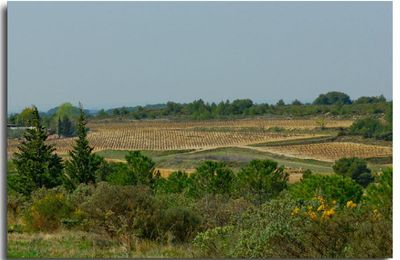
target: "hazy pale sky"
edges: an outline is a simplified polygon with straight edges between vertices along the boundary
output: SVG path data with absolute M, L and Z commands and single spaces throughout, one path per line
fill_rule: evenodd
M 296 98 L 303 101 L 311 101 L 319 94 L 334 90 L 346 92 L 353 98 L 365 95 L 383 95 L 392 99 L 392 2 L 122 2 L 8 2 L 8 112 L 16 112 L 34 103 L 42 111 L 66 102 L 77 104 L 80 100 L 86 108 L 105 108 L 163 103 L 167 101 L 188 102 L 201 98 L 206 101 L 217 101 L 240 98 L 249 98 L 257 102 L 275 102 L 282 97 L 288 103 Z

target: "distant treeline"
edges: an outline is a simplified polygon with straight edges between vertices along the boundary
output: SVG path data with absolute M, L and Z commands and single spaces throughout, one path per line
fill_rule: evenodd
M 347 94 L 339 92 L 327 92 L 329 93 L 319 95 L 312 103 L 303 103 L 296 99 L 288 105 L 283 100 L 279 100 L 276 104 L 260 103 L 255 103 L 249 99 L 238 99 L 231 101 L 222 101 L 218 103 L 211 103 L 205 102 L 201 99 L 188 103 L 167 102 L 166 104 L 161 104 L 131 107 L 122 107 L 106 110 L 102 109 L 96 112 L 88 113 L 88 117 L 101 119 L 106 118 L 152 119 L 169 117 L 172 118 L 184 118 L 200 120 L 203 119 L 226 118 L 250 116 L 293 116 L 297 117 L 306 116 L 320 115 L 343 116 L 385 114 L 391 112 L 392 102 L 387 101 L 384 96 L 372 97 L 364 96 L 352 101 Z M 56 129 L 58 120 L 63 120 L 67 117 L 74 121 L 77 115 L 78 107 L 73 107 L 70 103 L 66 103 L 50 110 L 46 113 L 41 113 L 41 117 L 49 128 Z M 20 113 L 13 114 L 8 117 L 8 123 L 20 126 L 29 126 L 30 122 L 31 108 L 26 108 Z
M 275 104 L 262 103 L 258 104 L 249 99 L 237 99 L 232 102 L 228 100 L 217 103 L 205 103 L 202 99 L 196 100 L 190 103 L 183 103 L 169 102 L 164 105 L 158 105 L 150 107 L 122 107 L 109 110 L 101 110 L 94 116 L 98 118 L 119 117 L 126 117 L 134 119 L 148 119 L 168 117 L 184 117 L 192 119 L 202 119 L 225 118 L 245 116 L 271 115 L 292 116 L 305 116 L 327 114 L 334 116 L 363 115 L 379 114 L 386 113 L 391 107 L 391 102 L 388 102 L 384 96 L 374 97 L 361 97 L 353 101 L 347 94 L 339 92 L 328 92 L 330 93 L 320 95 L 315 99 L 313 103 L 303 103 L 296 99 L 292 103 L 287 104 L 281 99 Z

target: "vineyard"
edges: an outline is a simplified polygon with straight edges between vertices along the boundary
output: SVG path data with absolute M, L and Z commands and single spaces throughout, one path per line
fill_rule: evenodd
M 162 120 L 111 122 L 103 121 L 89 122 L 88 126 L 90 130 L 88 134 L 88 139 L 95 152 L 106 150 L 148 150 L 161 151 L 184 150 L 200 150 L 224 147 L 239 147 L 259 150 L 285 156 L 326 161 L 333 161 L 342 157 L 349 157 L 353 156 L 365 158 L 391 156 L 392 152 L 390 147 L 347 142 L 334 142 L 293 145 L 284 145 L 259 148 L 249 147 L 249 145 L 272 142 L 295 140 L 320 137 L 327 135 L 316 130 L 320 129 L 316 119 L 271 119 L 260 118 L 256 119 L 220 120 L 196 121 L 172 121 Z M 47 142 L 55 146 L 58 153 L 65 156 L 72 147 L 76 138 L 56 138 L 52 137 Z M 324 127 L 329 128 L 347 127 L 351 124 L 351 120 L 332 120 L 326 120 Z M 14 139 L 8 139 L 8 157 L 10 158 L 17 149 L 20 140 Z
M 109 122 L 92 122 L 88 124 L 90 131 L 88 135 L 89 142 L 93 146 L 95 151 L 107 150 L 182 150 L 210 148 L 240 145 L 246 145 L 266 142 L 298 139 L 322 136 L 317 134 L 306 134 L 291 132 L 274 132 L 269 129 L 278 127 L 286 130 L 301 129 L 312 129 L 318 127 L 315 120 L 263 119 L 244 119 L 240 120 L 234 120 L 184 121 L 180 122 L 155 120 L 151 121 Z M 55 146 L 58 153 L 65 154 L 71 149 L 74 142 L 74 138 L 58 138 L 47 141 Z M 329 120 L 325 127 L 345 127 L 352 123 L 350 120 Z M 9 140 L 8 147 L 8 154 L 9 156 L 16 151 L 19 141 L 17 140 Z
M 328 142 L 326 143 L 296 145 L 278 146 L 265 148 L 265 150 L 274 153 L 289 156 L 306 159 L 315 159 L 325 161 L 334 161 L 343 157 L 358 157 L 362 158 L 383 157 L 387 157 L 392 156 L 392 148 L 383 146 L 361 144 L 357 143 L 345 142 Z

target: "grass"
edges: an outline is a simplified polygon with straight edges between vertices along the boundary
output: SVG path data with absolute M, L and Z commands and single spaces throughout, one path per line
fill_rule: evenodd
M 163 157 L 169 155 L 189 152 L 194 150 L 167 150 L 163 151 L 147 150 L 142 150 L 141 152 L 146 156 L 150 157 L 154 160 L 157 160 L 158 157 Z M 125 156 L 128 154 L 129 150 L 105 150 L 95 153 L 105 158 L 110 159 L 125 160 Z
M 52 234 L 40 233 L 14 233 L 8 234 L 7 249 L 7 257 L 10 258 L 127 258 L 138 257 L 142 258 L 147 257 L 151 258 L 158 257 L 181 258 L 188 258 L 194 256 L 194 252 L 190 245 L 186 244 L 180 244 L 174 245 L 162 244 L 151 241 L 143 240 L 137 242 L 134 250 L 128 251 L 124 246 L 117 242 L 106 238 L 100 235 L 88 232 L 62 230 Z
M 228 147 L 226 148 L 220 148 L 195 152 L 191 151 L 143 151 L 145 155 L 149 156 L 156 162 L 156 166 L 160 168 L 181 169 L 194 169 L 202 162 L 206 160 L 217 160 L 226 162 L 230 166 L 234 168 L 238 168 L 243 166 L 253 159 L 269 159 L 277 161 L 280 164 L 293 168 L 298 168 L 309 169 L 317 172 L 328 173 L 332 172 L 331 164 L 329 163 L 312 160 L 290 158 L 266 152 L 263 152 L 244 148 Z M 97 154 L 104 156 L 105 158 L 123 160 L 128 151 L 120 151 L 106 150 Z

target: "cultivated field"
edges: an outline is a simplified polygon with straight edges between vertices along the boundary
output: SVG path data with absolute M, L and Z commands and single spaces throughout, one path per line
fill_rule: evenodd
M 384 157 L 388 157 L 392 155 L 392 148 L 383 146 L 361 144 L 357 143 L 345 142 L 326 142 L 328 143 L 306 144 L 296 145 L 276 146 L 264 148 L 267 151 L 277 154 L 299 158 L 306 159 L 313 159 L 325 161 L 334 161 L 344 157 L 376 158 Z
M 159 120 L 114 122 L 108 121 L 92 121 L 88 123 L 89 130 L 88 139 L 95 152 L 105 152 L 101 155 L 110 159 L 124 160 L 125 152 L 131 150 L 153 151 L 154 155 L 149 155 L 158 161 L 158 166 L 166 173 L 176 169 L 189 170 L 195 168 L 199 161 L 215 158 L 229 162 L 245 163 L 255 158 L 270 158 L 276 160 L 284 160 L 285 165 L 290 165 L 295 168 L 310 168 L 310 163 L 303 161 L 309 159 L 327 162 L 332 162 L 342 157 L 380 158 L 392 156 L 392 148 L 387 146 L 348 141 L 327 141 L 336 135 L 338 127 L 345 128 L 351 126 L 352 120 L 325 119 L 325 130 L 321 130 L 316 119 L 278 119 L 254 118 L 252 119 L 189 121 L 177 121 Z M 53 136 L 47 142 L 55 145 L 57 153 L 65 157 L 74 144 L 75 138 L 57 138 Z M 14 139 L 8 139 L 8 157 L 10 158 L 17 149 L 20 140 Z M 286 161 L 283 157 L 301 159 L 292 165 L 290 161 Z M 216 149 L 227 148 L 230 152 L 221 153 Z
M 316 120 L 311 119 L 307 120 L 275 119 L 244 119 L 240 120 L 220 120 L 198 121 L 189 121 L 179 122 L 162 120 L 152 121 L 137 121 L 114 123 L 116 122 L 93 122 L 88 124 L 90 131 L 88 135 L 89 142 L 93 146 L 95 151 L 110 150 L 183 150 L 225 147 L 240 145 L 245 145 L 276 141 L 310 138 L 321 136 L 321 134 L 311 133 L 299 133 L 288 131 L 281 131 L 277 132 L 276 128 L 287 130 L 302 129 L 313 129 L 318 127 Z M 55 145 L 58 153 L 65 154 L 70 150 L 74 142 L 74 138 L 51 139 L 49 142 Z M 326 124 L 326 128 L 339 127 L 346 127 L 351 124 L 351 120 L 328 120 Z M 19 140 L 9 140 L 8 149 L 9 156 L 16 151 Z

